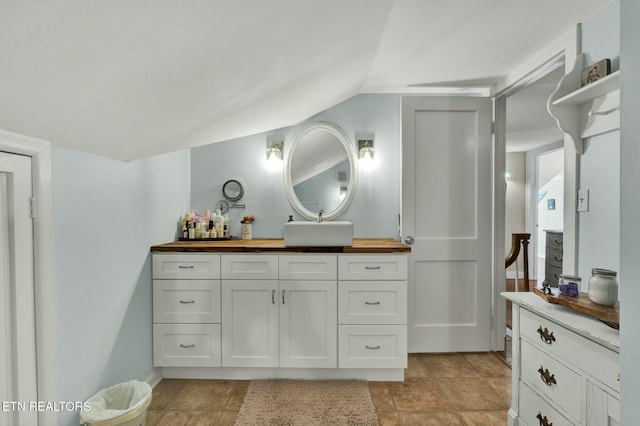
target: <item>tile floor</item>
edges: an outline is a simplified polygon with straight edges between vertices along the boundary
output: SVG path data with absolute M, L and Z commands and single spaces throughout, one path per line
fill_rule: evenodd
M 495 353 L 470 353 L 466 354 L 410 354 L 404 382 L 370 382 L 369 387 L 381 426 L 392 425 L 466 425 L 483 426 L 506 425 L 511 395 L 511 370 Z M 164 379 L 153 389 L 153 399 L 148 411 L 147 426 L 171 426 L 233 425 L 250 381 Z

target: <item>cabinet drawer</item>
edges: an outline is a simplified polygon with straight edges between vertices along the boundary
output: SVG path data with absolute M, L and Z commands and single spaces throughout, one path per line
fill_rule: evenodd
M 222 255 L 221 262 L 221 275 L 223 279 L 278 279 L 278 256 L 272 255 Z
M 303 254 L 305 255 L 279 255 L 279 278 L 286 280 L 336 280 L 337 276 L 337 256 L 315 255 Z
M 578 374 L 534 347 L 526 341 L 521 341 L 521 375 L 526 381 L 567 413 L 570 418 L 581 421 L 582 379 Z
M 554 322 L 541 317 L 525 309 L 520 309 L 520 332 L 523 337 L 530 341 L 534 347 L 552 356 L 556 355 L 564 360 L 565 364 L 574 366 L 590 375 L 618 393 L 620 384 L 618 380 L 619 367 L 619 357 L 617 353 L 562 327 Z M 547 336 L 548 342 L 544 339 L 543 335 Z
M 340 281 L 338 287 L 338 320 L 340 324 L 406 324 L 407 310 L 407 286 L 405 281 Z
M 220 279 L 220 256 L 211 254 L 153 254 L 153 279 Z
M 560 269 L 562 268 L 563 254 L 563 250 L 560 248 L 549 248 L 546 253 L 546 255 L 548 258 L 548 263 L 553 266 L 559 267 Z
M 407 368 L 407 353 L 406 326 L 402 325 L 339 325 L 339 359 L 338 364 L 339 368 Z
M 519 410 L 518 417 L 522 419 L 527 425 L 540 425 L 545 424 L 541 419 L 547 418 L 547 425 L 560 426 L 574 426 L 571 422 L 564 417 L 550 405 L 534 392 L 534 391 L 521 381 L 519 383 Z
M 559 278 L 562 273 L 562 267 L 560 266 L 547 265 L 545 269 L 545 282 L 552 287 L 559 287 Z
M 153 280 L 153 310 L 154 322 L 159 323 L 220 323 L 220 280 Z
M 154 324 L 153 330 L 154 338 L 154 366 L 159 367 L 221 367 L 220 333 L 221 331 L 220 324 Z
M 407 258 L 403 255 L 379 255 L 353 256 L 346 255 L 338 257 L 338 280 L 406 280 L 407 272 Z
M 546 246 L 549 247 L 559 248 L 562 249 L 563 247 L 563 233 L 551 232 L 548 231 L 546 235 Z

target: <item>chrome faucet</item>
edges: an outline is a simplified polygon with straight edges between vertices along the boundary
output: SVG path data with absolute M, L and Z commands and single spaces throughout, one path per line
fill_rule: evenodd
M 323 220 L 322 215 L 322 211 L 320 210 L 318 214 L 317 219 L 316 218 L 317 223 L 321 223 Z

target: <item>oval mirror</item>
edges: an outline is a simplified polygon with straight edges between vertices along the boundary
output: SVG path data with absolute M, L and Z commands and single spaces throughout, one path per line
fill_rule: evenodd
M 240 182 L 236 180 L 229 180 L 224 183 L 222 188 L 222 192 L 225 199 L 231 201 L 237 201 L 241 199 L 243 195 L 244 191 L 242 186 Z
M 336 218 L 346 210 L 354 197 L 357 184 L 356 154 L 355 149 L 347 136 L 341 128 L 334 124 L 321 122 L 307 124 L 298 132 L 289 146 L 285 158 L 285 190 L 292 207 L 301 215 L 310 220 L 315 220 L 321 211 L 324 220 L 330 220 Z

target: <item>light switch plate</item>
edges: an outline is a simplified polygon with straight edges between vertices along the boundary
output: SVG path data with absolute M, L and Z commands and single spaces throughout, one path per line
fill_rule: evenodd
M 578 191 L 577 202 L 577 211 L 580 212 L 588 212 L 589 210 L 589 190 L 587 189 L 579 189 Z

